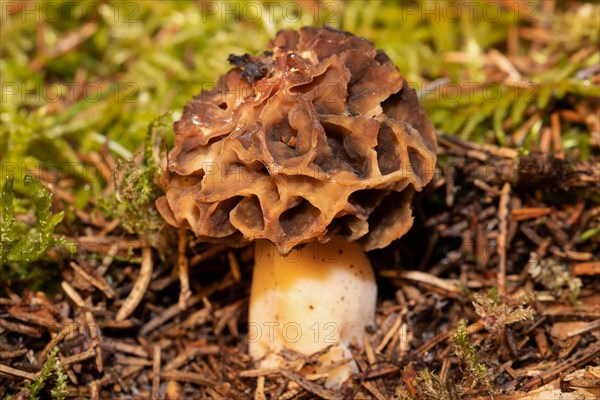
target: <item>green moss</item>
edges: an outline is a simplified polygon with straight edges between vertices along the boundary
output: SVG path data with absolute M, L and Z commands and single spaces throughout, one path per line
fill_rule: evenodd
M 466 376 L 471 378 L 477 382 L 486 386 L 490 387 L 490 380 L 488 374 L 488 370 L 484 363 L 481 362 L 477 349 L 470 343 L 466 320 L 460 320 L 456 327 L 456 331 L 452 336 L 452 341 L 455 347 L 455 352 L 458 357 L 465 368 Z
M 2 188 L 0 234 L 0 279 L 7 280 L 17 277 L 24 277 L 30 272 L 34 263 L 44 260 L 50 248 L 60 248 L 71 252 L 75 251 L 73 244 L 62 236 L 54 234 L 55 229 L 64 217 L 64 212 L 52 213 L 52 193 L 31 176 L 25 175 L 23 183 L 28 196 L 29 205 L 35 209 L 35 223 L 22 222 L 16 219 L 14 203 L 14 176 L 6 177 Z
M 36 380 L 26 385 L 25 389 L 29 391 L 28 400 L 38 400 L 49 396 L 55 400 L 64 400 L 68 394 L 66 389 L 68 377 L 58 357 L 59 347 L 57 346 L 52 349 L 47 358 Z

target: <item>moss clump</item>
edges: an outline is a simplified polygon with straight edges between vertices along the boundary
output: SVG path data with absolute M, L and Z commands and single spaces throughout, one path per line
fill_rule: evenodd
M 574 304 L 576 303 L 582 286 L 582 281 L 571 274 L 566 266 L 562 265 L 552 258 L 539 260 L 536 253 L 531 252 L 528 266 L 528 272 L 537 283 L 541 284 L 544 288 L 548 290 L 551 295 L 555 296 L 562 301 L 569 301 Z
M 114 196 L 106 201 L 99 203 L 107 214 L 119 219 L 123 228 L 130 233 L 144 234 L 151 242 L 155 241 L 157 232 L 164 222 L 155 208 L 155 201 L 163 192 L 157 184 L 161 168 L 161 146 L 166 147 L 165 141 L 171 133 L 171 113 L 163 115 L 148 126 L 143 152 L 126 160 L 120 160 L 113 172 Z
M 54 248 L 66 249 L 68 253 L 75 251 L 74 245 L 62 236 L 54 234 L 56 226 L 63 220 L 64 212 L 52 213 L 52 193 L 31 176 L 27 175 L 22 179 L 30 203 L 35 210 L 36 217 L 34 223 L 28 223 L 27 218 L 16 219 L 15 202 L 13 190 L 14 182 L 14 176 L 7 176 L 2 187 L 0 226 L 0 279 L 7 280 L 26 276 L 30 271 L 33 263 L 45 259 L 49 249 Z
M 433 373 L 426 369 L 422 369 L 419 373 L 417 377 L 417 384 L 421 395 L 423 399 L 428 400 L 450 400 L 451 398 L 448 390 L 446 386 L 437 375 Z
M 38 400 L 44 398 L 51 398 L 54 400 L 64 400 L 68 394 L 67 389 L 68 377 L 58 355 L 60 349 L 57 345 L 50 352 L 44 364 L 35 381 L 31 382 L 24 387 L 21 393 L 26 395 L 27 400 Z M 13 396 L 6 396 L 5 400 L 11 399 Z
M 478 315 L 483 318 L 486 324 L 486 329 L 492 334 L 489 341 L 501 338 L 507 326 L 526 320 L 533 320 L 535 317 L 535 311 L 527 305 L 535 299 L 534 293 L 530 293 L 520 296 L 510 297 L 506 299 L 502 299 L 498 296 L 496 288 L 493 288 L 488 291 L 487 296 L 479 294 L 474 294 L 473 299 L 473 304 Z
M 480 384 L 490 387 L 491 385 L 487 367 L 485 365 L 480 359 L 477 349 L 470 343 L 466 320 L 460 320 L 456 327 L 456 331 L 452 336 L 452 341 L 455 347 L 455 352 L 458 357 L 465 368 L 467 375 L 467 377 Z

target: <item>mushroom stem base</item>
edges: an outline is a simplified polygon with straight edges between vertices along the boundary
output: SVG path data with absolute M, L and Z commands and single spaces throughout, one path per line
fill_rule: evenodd
M 285 256 L 280 255 L 275 246 L 268 241 L 256 241 L 255 262 L 249 308 L 249 354 L 255 360 L 265 359 L 269 354 L 277 354 L 286 348 L 309 356 L 332 346 L 346 349 L 345 355 L 349 354 L 347 348 L 352 343 L 361 346 L 366 326 L 373 325 L 376 306 L 377 289 L 372 268 L 366 255 L 358 245 L 337 239 L 324 244 L 315 242 L 294 250 Z

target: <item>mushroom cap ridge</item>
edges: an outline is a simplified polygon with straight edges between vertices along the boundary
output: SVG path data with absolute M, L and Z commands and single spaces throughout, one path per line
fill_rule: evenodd
M 388 56 L 365 39 L 327 27 L 322 28 L 304 27 L 300 31 L 286 30 L 278 32 L 263 57 L 246 56 L 230 57 L 237 65 L 220 78 L 214 90 L 203 91 L 186 104 L 181 119 L 174 124 L 175 146 L 169 155 L 168 172 L 161 182 L 166 194 L 157 200 L 157 208 L 168 223 L 177 227 L 190 227 L 198 238 L 237 246 L 256 239 L 270 239 L 283 255 L 296 246 L 315 240 L 328 241 L 333 235 L 360 243 L 366 251 L 384 247 L 404 234 L 412 225 L 411 201 L 414 191 L 420 191 L 433 177 L 436 159 L 435 129 L 423 110 L 414 90 L 410 88 Z

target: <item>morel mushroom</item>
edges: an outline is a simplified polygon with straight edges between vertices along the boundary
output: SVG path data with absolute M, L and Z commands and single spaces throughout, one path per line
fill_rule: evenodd
M 175 123 L 175 149 L 170 153 L 165 195 L 157 201 L 158 209 L 169 224 L 178 227 L 190 227 L 199 239 L 237 245 L 255 240 L 256 246 L 249 319 L 251 332 L 250 355 L 257 360 L 286 348 L 309 354 L 324 349 L 333 341 L 343 350 L 352 342 L 360 345 L 366 327 L 374 322 L 376 287 L 371 267 L 363 251 L 384 247 L 403 235 L 412 225 L 410 202 L 414 191 L 420 191 L 434 174 L 436 142 L 435 132 L 416 95 L 384 52 L 376 49 L 370 41 L 330 28 L 305 27 L 298 31 L 280 31 L 263 56 L 231 56 L 229 61 L 236 66 L 221 78 L 213 91 L 203 91 L 185 106 L 181 119 Z

